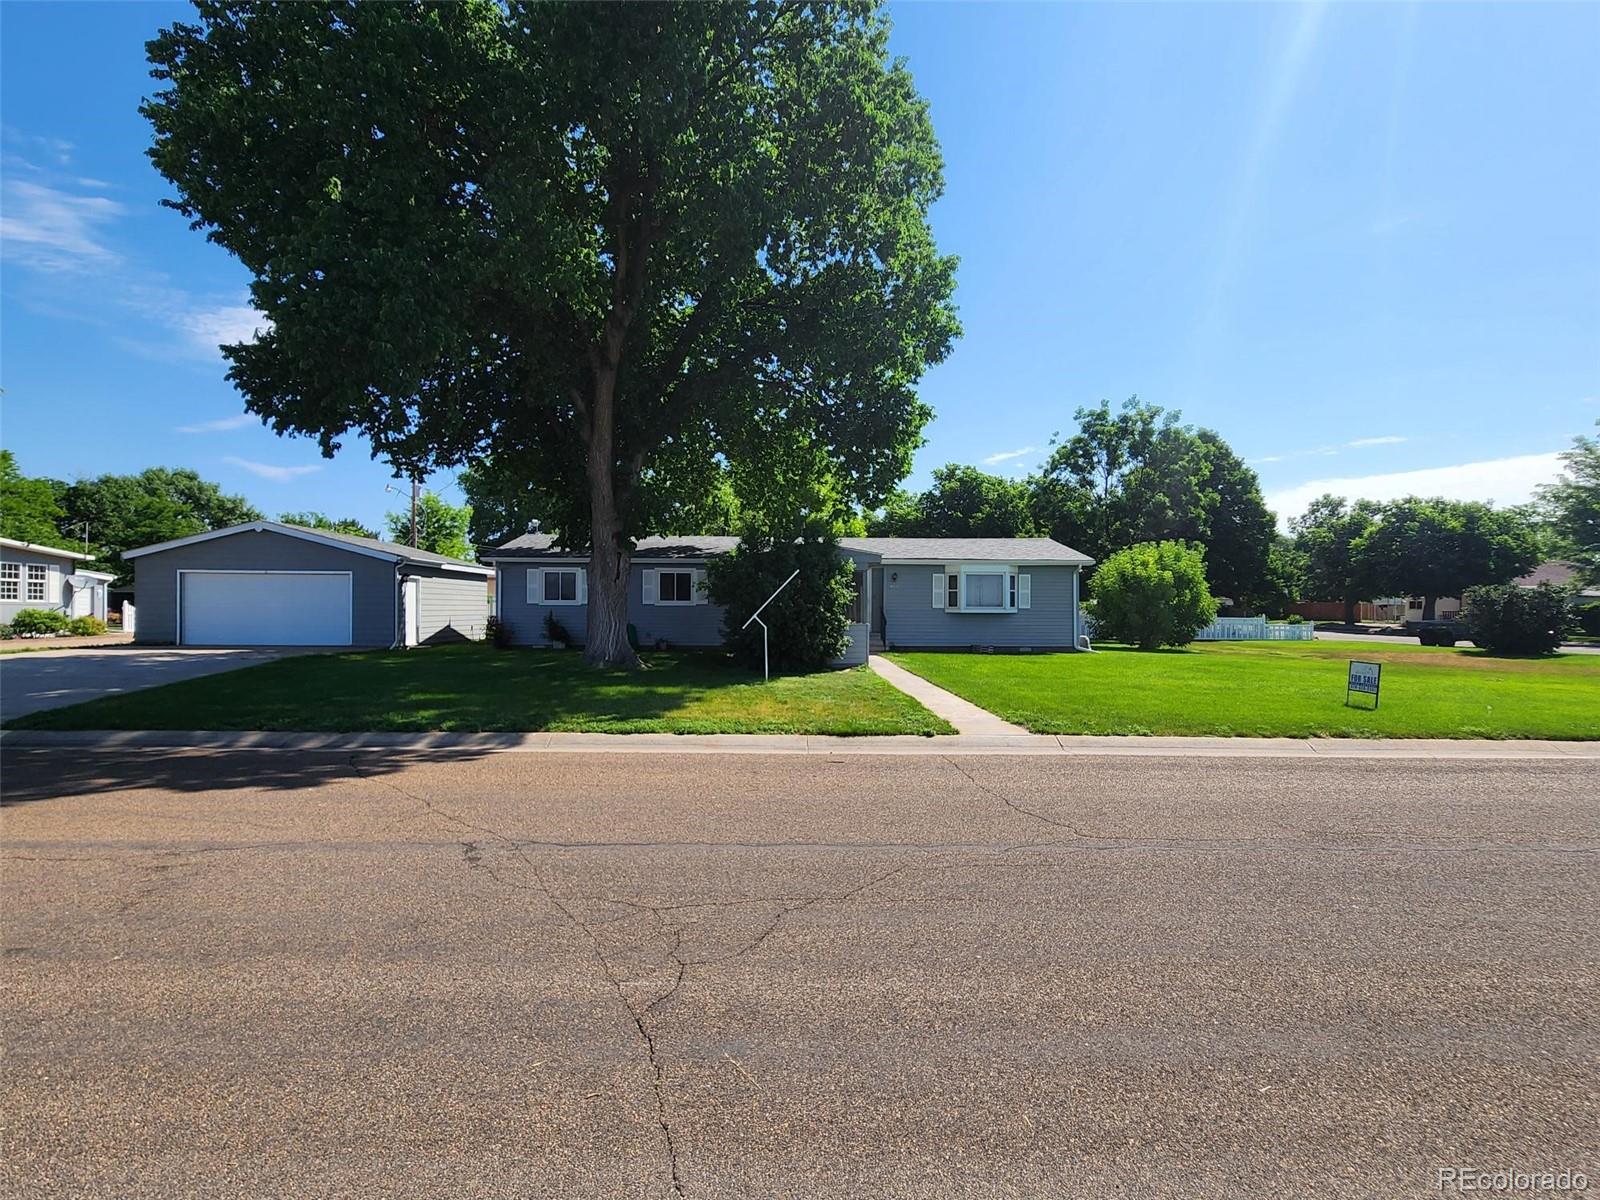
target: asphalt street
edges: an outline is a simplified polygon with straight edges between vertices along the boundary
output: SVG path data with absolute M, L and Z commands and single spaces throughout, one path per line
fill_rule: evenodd
M 3 975 L 0 1190 L 11 1196 L 839 1197 L 1436 1196 L 1439 1167 L 1579 1169 L 1600 1182 L 1600 798 L 1592 762 L 1075 757 L 855 757 L 133 750 L 4 747 Z

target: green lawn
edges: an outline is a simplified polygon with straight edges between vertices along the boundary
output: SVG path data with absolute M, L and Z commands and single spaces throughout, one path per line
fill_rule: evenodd
M 950 726 L 864 668 L 778 678 L 768 685 L 713 653 L 649 654 L 647 671 L 594 671 L 583 666 L 577 651 L 494 650 L 479 644 L 404 651 L 375 651 L 298 657 L 33 714 L 8 723 L 8 728 L 130 730 L 467 731 L 539 731 L 715 733 L 929 734 L 954 732 Z
M 1566 655 L 1548 659 L 1495 658 L 1478 651 L 1329 642 L 1199 644 L 1182 650 L 1145 652 L 1113 647 L 1093 654 L 997 655 L 894 653 L 889 658 L 924 678 L 1034 732 L 1070 734 L 1600 739 L 1600 656 Z M 1376 712 L 1345 706 L 1346 663 L 1352 659 L 1382 662 L 1382 698 Z

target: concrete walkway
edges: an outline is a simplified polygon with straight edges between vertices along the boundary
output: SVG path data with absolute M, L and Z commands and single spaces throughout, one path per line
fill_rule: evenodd
M 1027 729 L 1008 722 L 995 715 L 877 655 L 868 658 L 868 667 L 887 682 L 954 726 L 959 735 L 994 736 L 1027 736 Z
M 662 756 L 678 754 L 848 756 L 876 755 L 937 757 L 979 755 L 1339 759 L 1600 760 L 1600 741 L 1405 739 L 1334 739 L 1035 735 L 883 736 L 611 734 L 589 733 L 370 733 L 151 731 L 14 731 L 0 731 L 0 752 L 42 748 L 128 749 L 284 750 L 296 753 L 406 752 L 427 751 L 473 755 L 500 753 L 593 753 Z

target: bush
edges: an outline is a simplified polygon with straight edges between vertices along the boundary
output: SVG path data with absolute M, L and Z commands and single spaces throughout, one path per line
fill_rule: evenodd
M 506 649 L 511 648 L 512 642 L 510 630 L 500 618 L 495 616 L 490 616 L 487 620 L 485 628 L 485 640 L 496 649 Z
M 1521 588 L 1511 584 L 1475 586 L 1464 592 L 1462 619 L 1475 646 L 1496 654 L 1546 654 L 1558 649 L 1572 619 L 1570 593 L 1542 582 L 1537 588 Z
M 1295 613 L 1291 613 L 1283 618 L 1283 623 L 1291 625 L 1297 625 L 1305 623 L 1306 618 L 1300 614 Z
M 711 600 L 725 609 L 723 629 L 725 643 L 739 661 L 758 670 L 762 662 L 762 629 L 757 623 L 741 628 L 751 615 L 795 569 L 800 573 L 761 614 L 769 629 L 770 666 L 774 670 L 804 671 L 825 668 L 842 654 L 848 644 L 848 612 L 853 596 L 851 566 L 831 539 L 780 541 L 761 534 L 748 534 L 735 551 L 708 564 L 708 586 Z
M 571 636 L 557 618 L 553 612 L 547 612 L 544 621 L 544 630 L 545 638 L 548 643 L 557 644 L 563 647 L 571 647 Z
M 92 616 L 80 616 L 71 619 L 67 622 L 66 633 L 72 636 L 97 636 L 107 633 L 108 627 L 107 622 Z
M 15 636 L 12 627 L 9 623 L 0 623 L 0 640 L 10 639 Z
M 1094 604 L 1094 621 L 1097 638 L 1121 641 L 1147 650 L 1190 643 L 1197 632 L 1216 619 L 1218 605 L 1207 587 L 1203 552 L 1176 541 L 1137 544 L 1112 555 L 1097 569 L 1090 586 Z
M 24 637 L 52 635 L 61 633 L 67 628 L 68 618 L 59 611 L 49 610 L 25 609 L 15 614 L 11 622 L 12 636 Z
M 1600 637 L 1600 602 L 1592 602 L 1577 607 L 1574 612 L 1577 627 L 1580 632 L 1591 637 Z

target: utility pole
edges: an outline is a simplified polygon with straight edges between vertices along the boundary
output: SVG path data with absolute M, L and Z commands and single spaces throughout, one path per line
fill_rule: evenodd
M 411 504 L 410 519 L 411 545 L 414 550 L 418 547 L 417 507 L 418 505 L 419 485 L 417 478 L 414 474 L 411 480 Z

